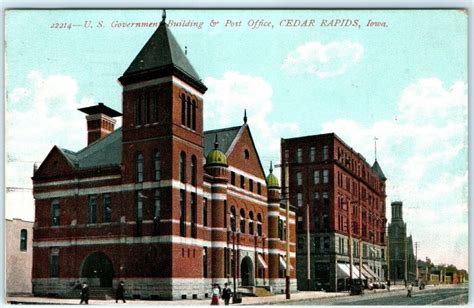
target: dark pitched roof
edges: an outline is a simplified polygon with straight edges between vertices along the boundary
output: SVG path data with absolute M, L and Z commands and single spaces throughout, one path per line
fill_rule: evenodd
M 155 77 L 159 75 L 167 75 L 174 74 L 185 79 L 204 92 L 207 88 L 202 84 L 201 79 L 191 64 L 165 22 L 163 20 L 157 29 L 143 47 L 119 80 L 123 83 L 127 83 L 130 80 L 134 81 Z
M 383 181 L 387 180 L 387 179 L 384 174 L 380 166 L 377 161 L 376 159 L 372 167 L 372 169 Z
M 96 114 L 104 114 L 113 117 L 121 116 L 122 114 L 119 112 L 105 105 L 101 102 L 100 101 L 97 105 L 81 108 L 77 109 L 89 115 Z
M 66 149 L 60 149 L 64 155 L 66 157 L 73 167 L 78 168 L 86 168 L 84 169 L 111 166 L 119 166 L 121 162 L 122 130 L 123 129 L 119 128 L 109 135 L 94 142 L 78 152 L 74 152 Z
M 214 147 L 216 133 L 219 145 L 218 149 L 228 155 L 227 151 L 228 151 L 230 147 L 237 135 L 241 127 L 242 126 L 236 126 L 232 127 L 207 131 L 203 132 L 204 156 L 206 158 L 208 154 Z

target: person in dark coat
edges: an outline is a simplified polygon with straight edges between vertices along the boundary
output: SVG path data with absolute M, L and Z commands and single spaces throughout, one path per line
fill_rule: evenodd
M 118 300 L 122 300 L 124 304 L 125 303 L 126 303 L 125 299 L 125 295 L 124 282 L 122 281 L 121 280 L 116 290 L 116 303 L 118 303 Z
M 82 288 L 81 291 L 81 299 L 80 303 L 81 305 L 84 301 L 85 304 L 88 304 L 89 298 L 89 287 L 86 282 L 83 282 Z
M 231 296 L 232 292 L 230 288 L 229 288 L 227 283 L 225 283 L 222 292 L 222 298 L 224 299 L 225 305 L 229 305 L 229 303 Z

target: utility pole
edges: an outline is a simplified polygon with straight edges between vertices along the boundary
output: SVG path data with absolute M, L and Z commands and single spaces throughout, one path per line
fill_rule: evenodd
M 286 299 L 290 299 L 290 245 L 289 240 L 290 242 L 290 235 L 289 210 L 290 203 L 289 198 L 289 168 L 288 157 L 285 157 L 285 188 L 286 210 L 286 264 Z
M 387 280 L 390 281 L 390 238 L 389 240 L 390 234 L 390 228 L 391 227 L 387 226 L 387 247 L 386 251 L 387 267 Z
M 359 232 L 359 247 L 358 251 L 359 257 L 359 279 L 363 279 L 362 278 L 361 274 L 363 265 L 362 258 L 362 217 L 362 207 L 360 206 L 358 207 L 359 221 L 359 226 L 358 224 Z
M 308 291 L 310 291 L 310 281 L 311 277 L 310 272 L 311 274 L 310 265 L 310 248 L 311 250 L 310 243 L 310 226 L 309 217 L 310 219 L 309 212 L 309 204 L 307 204 L 306 209 L 306 219 L 307 239 L 307 281 Z
M 405 286 L 406 286 L 408 282 L 407 275 L 407 269 L 408 271 L 407 264 L 407 239 L 405 234 L 404 241 L 404 270 Z
M 417 242 L 415 242 L 415 255 L 416 263 L 415 261 L 416 267 L 416 281 L 418 282 L 419 277 L 418 264 L 417 252 L 418 246 L 419 243 Z

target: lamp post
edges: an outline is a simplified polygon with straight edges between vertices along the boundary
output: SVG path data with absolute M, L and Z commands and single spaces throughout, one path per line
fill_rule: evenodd
M 236 295 L 236 275 L 237 261 L 237 257 L 235 245 L 235 240 L 236 234 L 240 233 L 238 231 L 234 231 L 235 229 L 235 219 L 234 221 L 234 227 L 233 225 L 230 229 L 231 234 L 232 232 L 232 241 L 233 261 L 233 268 L 232 272 L 233 278 L 233 303 L 239 303 L 239 302 Z

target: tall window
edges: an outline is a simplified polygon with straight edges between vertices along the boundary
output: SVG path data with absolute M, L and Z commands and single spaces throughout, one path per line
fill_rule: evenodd
M 20 251 L 26 251 L 27 249 L 27 231 L 26 229 L 22 229 L 20 232 Z
M 328 192 L 325 191 L 325 193 L 324 191 L 322 195 L 323 199 L 323 205 L 325 209 L 328 209 L 329 207 L 329 196 Z
M 181 152 L 180 157 L 179 172 L 180 176 L 180 180 L 181 182 L 185 182 L 186 176 L 185 177 L 186 169 L 186 154 L 183 152 Z
M 223 216 L 224 220 L 224 228 L 227 228 L 227 202 L 228 201 L 224 200 L 224 218 Z
M 103 222 L 111 222 L 111 216 L 112 212 L 111 203 L 111 198 L 109 194 L 104 194 L 103 197 L 103 214 L 104 214 L 103 218 Z
M 154 215 L 153 219 L 155 222 L 159 222 L 161 215 L 161 194 L 159 189 L 156 189 L 154 192 L 154 206 L 153 211 Z
M 151 103 L 151 115 L 152 123 L 154 123 L 158 122 L 158 94 L 159 93 L 155 92 L 152 94 Z
M 245 213 L 244 209 L 241 209 L 240 212 L 240 231 L 241 233 L 245 233 L 245 223 L 246 225 L 245 218 Z
M 93 224 L 97 223 L 97 196 L 95 195 L 91 195 L 89 196 L 88 215 L 88 222 L 89 224 Z
M 155 154 L 154 161 L 154 175 L 155 181 L 160 181 L 161 179 L 161 161 L 160 152 L 157 151 Z
M 191 101 L 189 97 L 187 97 L 187 121 L 186 123 L 187 127 L 191 127 L 191 120 L 192 116 L 191 114 L 192 110 L 191 105 Z
M 196 158 L 193 154 L 192 156 L 191 161 L 191 184 L 195 186 L 197 185 L 197 163 Z
M 53 248 L 55 249 L 51 249 L 50 254 L 50 276 L 51 278 L 55 278 L 59 277 L 59 252 L 57 248 Z
M 329 170 L 323 170 L 323 183 L 328 183 L 329 181 Z
M 316 158 L 316 149 L 315 147 L 311 147 L 310 150 L 310 162 L 314 162 Z
M 143 195 L 141 191 L 137 191 L 136 196 L 136 219 L 137 235 L 141 235 L 141 228 L 143 220 Z
M 197 196 L 195 193 L 191 193 L 191 237 L 196 238 L 197 236 Z
M 328 146 L 326 145 L 324 146 L 323 147 L 323 160 L 327 160 L 328 158 Z
M 297 205 L 298 207 L 302 207 L 303 205 L 303 194 L 301 193 L 297 193 Z
M 186 125 L 186 103 L 185 96 L 183 93 L 181 96 L 181 123 L 182 125 Z
M 236 230 L 236 211 L 235 207 L 232 206 L 231 208 L 230 219 L 231 229 L 234 233 Z
M 278 217 L 278 238 L 281 240 L 283 240 L 283 222 L 280 217 L 279 219 Z
M 207 259 L 207 247 L 203 247 L 203 277 L 206 278 L 208 277 L 207 262 L 208 264 Z
M 298 186 L 304 185 L 303 184 L 303 179 L 302 174 L 301 172 L 297 172 L 296 175 L 296 181 Z
M 142 96 L 140 95 L 137 99 L 135 107 L 135 124 L 137 125 L 141 125 L 142 123 Z
M 234 185 L 235 186 L 236 175 L 235 172 L 232 171 L 231 174 L 231 185 Z
M 186 194 L 185 190 L 180 190 L 180 236 L 184 237 L 185 235 L 186 237 L 186 227 L 185 223 L 186 219 Z
M 254 233 L 254 215 L 252 211 L 250 211 L 249 214 L 249 234 L 253 235 Z
M 258 236 L 262 236 L 262 217 L 260 213 L 258 214 L 257 215 L 257 234 Z
M 149 122 L 149 99 L 148 95 L 144 95 L 143 98 L 143 114 L 144 124 L 150 123 Z
M 52 213 L 52 226 L 59 226 L 60 224 L 60 208 L 59 201 L 58 199 L 54 199 L 52 202 L 51 215 Z
M 257 192 L 260 196 L 262 192 L 261 191 L 261 183 L 257 183 Z
M 298 148 L 297 151 L 297 155 L 296 159 L 297 163 L 302 163 L 303 157 L 303 150 L 302 148 Z
M 142 183 L 144 179 L 144 159 L 142 154 L 140 152 L 137 156 L 136 163 L 136 180 L 138 183 Z
M 249 191 L 252 192 L 253 192 L 253 180 L 251 179 L 249 179 Z
M 208 200 L 207 198 L 203 198 L 203 226 L 208 226 L 208 221 L 207 217 L 208 213 Z M 225 213 L 224 215 L 224 220 L 225 218 Z M 225 207 L 225 211 L 226 213 L 226 209 Z M 225 228 L 225 225 L 224 226 Z
M 191 128 L 192 130 L 196 130 L 196 111 L 197 107 L 196 102 L 194 99 L 192 102 L 192 111 Z
M 240 175 L 240 187 L 244 189 L 245 187 L 245 177 L 242 175 Z
M 315 170 L 313 174 L 314 180 L 314 184 L 319 184 L 320 182 L 320 172 L 319 170 Z

